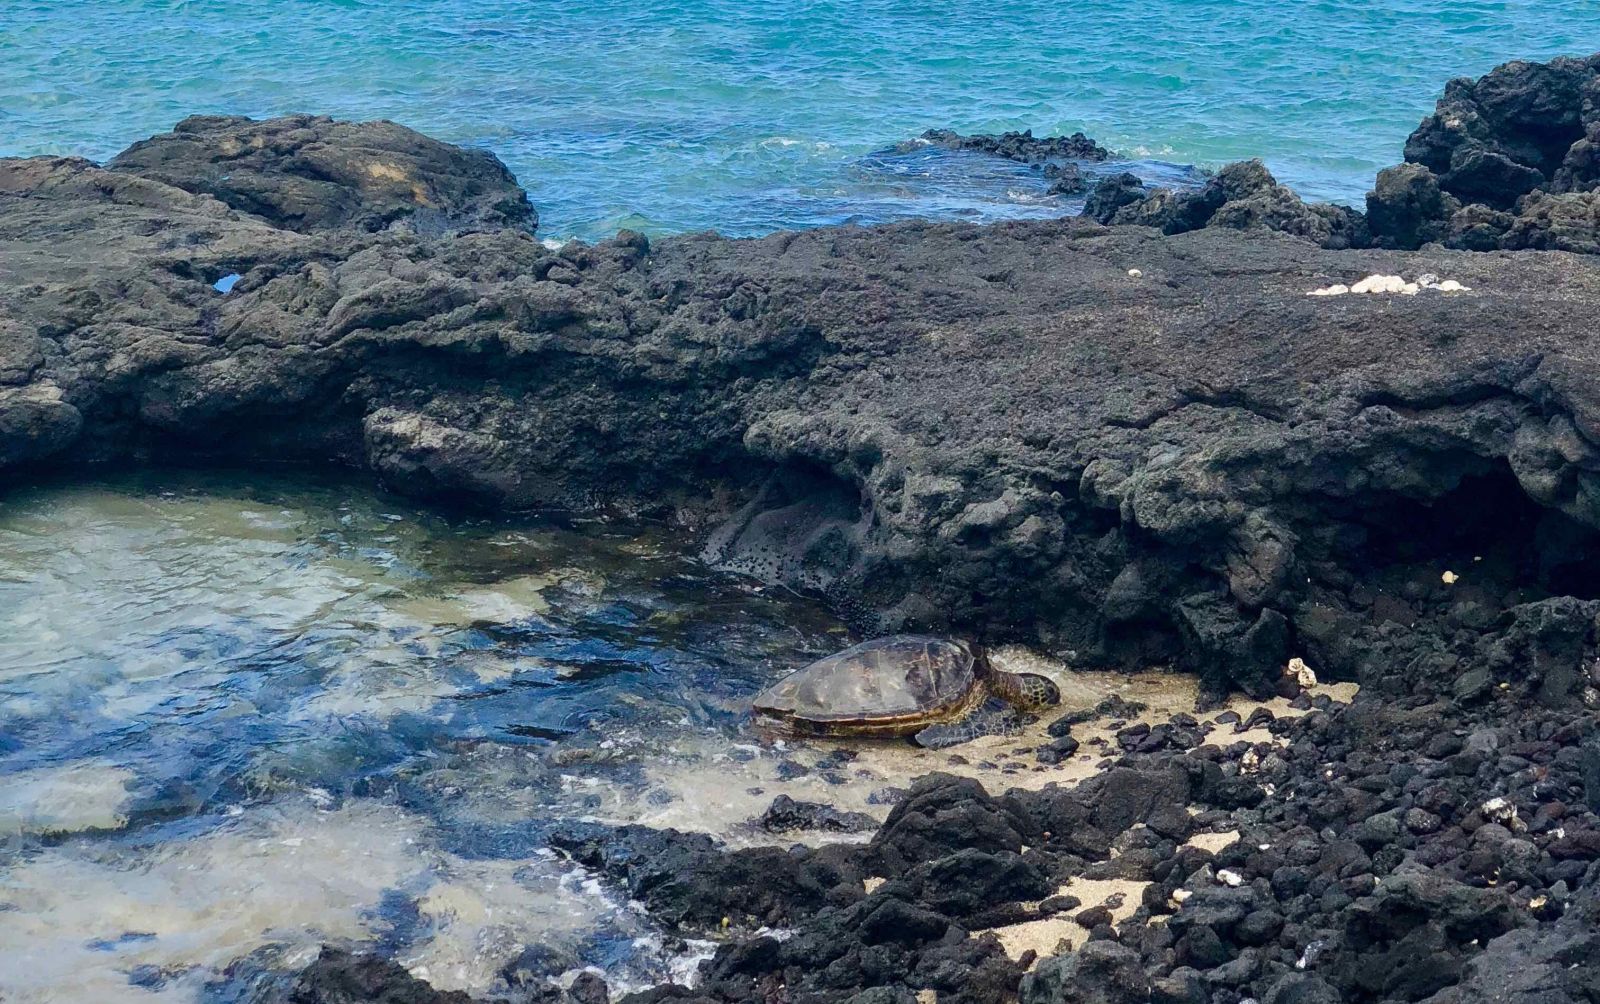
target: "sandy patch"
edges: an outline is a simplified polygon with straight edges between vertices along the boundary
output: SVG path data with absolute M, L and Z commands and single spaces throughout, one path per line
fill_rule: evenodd
M 545 593 L 558 584 L 562 573 L 519 575 L 489 584 L 467 586 L 445 595 L 407 595 L 394 597 L 385 604 L 405 621 L 421 625 L 463 627 L 479 624 L 510 624 L 546 613 L 550 607 Z
M 1063 694 L 1063 704 L 1019 735 L 986 737 L 942 751 L 923 750 L 902 740 L 845 742 L 753 736 L 744 743 L 707 735 L 687 738 L 646 757 L 647 798 L 637 798 L 626 792 L 596 791 L 602 802 L 593 812 L 601 820 L 713 833 L 738 846 L 759 843 L 814 843 L 866 839 L 866 834 L 799 833 L 772 835 L 749 826 L 779 794 L 884 819 L 890 810 L 884 789 L 907 788 L 918 778 L 937 771 L 974 778 L 996 795 L 1012 788 L 1036 790 L 1051 784 L 1072 785 L 1093 776 L 1123 754 L 1114 733 L 1136 722 L 1160 725 L 1180 713 L 1193 713 L 1200 692 L 1195 677 L 1159 670 L 1139 672 L 1077 671 L 1017 646 L 995 651 L 995 663 L 1008 670 L 1043 673 L 1056 681 Z M 1047 728 L 1059 716 L 1095 706 L 1112 695 L 1148 706 L 1145 711 L 1124 721 L 1097 719 L 1072 728 L 1081 745 L 1076 755 L 1058 765 L 1039 764 L 1034 753 L 1052 739 Z M 1282 698 L 1261 702 L 1238 695 L 1224 707 L 1198 717 L 1203 723 L 1230 709 L 1245 719 L 1258 707 L 1267 707 L 1277 718 L 1304 715 Z M 1232 724 L 1214 725 L 1207 741 L 1223 747 L 1239 741 L 1281 744 L 1264 726 L 1235 735 Z M 1310 695 L 1326 694 L 1343 703 L 1352 699 L 1357 689 L 1353 683 L 1308 688 Z M 630 737 L 619 734 L 615 744 L 625 748 Z
M 1120 893 L 1121 901 L 1110 909 L 1114 926 L 1128 919 L 1138 909 L 1144 889 L 1149 883 L 1129 880 L 1102 880 L 1075 878 L 1060 888 L 1059 893 L 1074 896 L 1082 901 L 1082 905 L 1070 911 L 1043 919 L 990 929 L 999 939 L 1010 958 L 1017 959 L 1030 950 L 1043 957 L 1075 949 L 1085 942 L 1090 932 L 1073 919 L 1079 912 L 1105 904 Z
M 1308 713 L 1308 711 L 1291 707 L 1289 699 L 1279 697 L 1266 701 L 1257 701 L 1242 695 L 1234 695 L 1224 707 L 1205 717 L 1212 721 L 1224 710 L 1234 711 L 1245 721 L 1258 708 L 1266 708 L 1277 718 L 1294 718 Z M 1286 744 L 1283 739 L 1272 734 L 1266 725 L 1235 734 L 1233 724 L 1219 726 L 1208 738 L 1209 743 L 1225 747 L 1236 742 Z M 1324 694 L 1341 703 L 1350 703 L 1360 689 L 1357 684 L 1348 682 L 1314 686 L 1306 689 L 1311 696 Z
M 1210 852 L 1214 854 L 1238 841 L 1240 835 L 1237 830 L 1225 831 L 1196 833 L 1187 840 L 1184 846 L 1192 847 Z

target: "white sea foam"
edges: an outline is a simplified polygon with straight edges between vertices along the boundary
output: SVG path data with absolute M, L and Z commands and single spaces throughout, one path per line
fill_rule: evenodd
M 94 762 L 84 762 L 60 766 L 46 767 L 0 776 L 0 835 L 69 833 L 95 829 L 117 829 L 127 822 L 123 812 L 134 773 L 121 767 Z
M 369 933 L 362 912 L 376 905 L 383 890 L 419 874 L 426 866 L 418 854 L 421 823 L 396 809 L 359 803 L 329 814 L 299 803 L 247 813 L 225 828 L 188 842 L 161 845 L 118 855 L 89 841 L 71 842 L 39 852 L 0 872 L 0 959 L 29 960 L 28 966 L 0 966 L 0 999 L 22 1003 L 127 999 L 129 970 L 141 966 L 190 975 L 177 977 L 169 987 L 174 999 L 191 999 L 199 981 L 242 955 L 270 942 L 312 945 L 328 939 L 359 938 Z

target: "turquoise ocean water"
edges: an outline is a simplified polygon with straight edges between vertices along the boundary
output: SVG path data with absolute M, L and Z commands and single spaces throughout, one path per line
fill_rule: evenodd
M 711 228 L 733 233 L 908 216 L 983 218 L 1059 214 L 1062 208 L 1027 171 L 942 155 L 871 156 L 932 126 L 982 131 L 1032 127 L 1039 134 L 1082 129 L 1114 149 L 1144 160 L 1213 165 L 1256 154 L 1306 196 L 1358 201 L 1378 167 L 1396 161 L 1404 138 L 1451 76 L 1481 73 L 1501 61 L 1600 50 L 1600 3 L 1588 0 L 993 0 L 989 3 L 687 0 L 280 0 L 251 4 L 131 0 L 0 3 L 0 154 L 81 153 L 98 159 L 195 111 L 263 115 L 299 110 L 394 119 L 450 141 L 487 146 L 499 153 L 528 188 L 551 236 L 601 237 L 624 225 L 661 233 Z

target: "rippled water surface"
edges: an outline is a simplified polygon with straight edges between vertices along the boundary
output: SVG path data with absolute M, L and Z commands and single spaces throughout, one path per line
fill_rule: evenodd
M 884 158 L 870 155 L 932 126 L 978 131 L 1031 127 L 1041 134 L 1081 129 L 1132 158 L 1208 166 L 1256 154 L 1307 196 L 1357 201 L 1452 76 L 1481 73 L 1505 60 L 1590 52 L 1600 46 L 1600 5 L 1588 0 L 1155 0 L 944 2 L 552 2 L 545 0 L 303 0 L 239 6 L 155 0 L 11 0 L 0 8 L 0 154 L 75 153 L 103 157 L 196 111 L 269 115 L 304 110 L 357 118 L 390 117 L 448 140 L 491 147 L 529 188 L 550 235 L 597 237 L 626 225 L 666 233 L 709 228 L 735 233 L 917 215 L 979 219 L 1060 214 L 1073 208 L 1026 170 L 946 156 Z
M 543 850 L 547 828 L 562 822 L 697 819 L 706 829 L 732 826 L 765 801 L 747 790 L 718 794 L 717 762 L 777 761 L 743 731 L 743 701 L 778 673 L 837 644 L 838 626 L 815 606 L 705 573 L 665 529 L 446 520 L 343 480 L 210 477 L 170 472 L 0 495 L 0 1000 L 196 999 L 250 952 L 263 970 L 294 962 L 325 939 L 373 944 L 446 986 L 484 986 L 519 945 L 552 942 L 623 979 L 663 974 L 673 959 L 642 920 Z

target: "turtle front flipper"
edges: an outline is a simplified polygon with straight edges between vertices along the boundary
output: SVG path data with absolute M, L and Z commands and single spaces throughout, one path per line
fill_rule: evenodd
M 982 703 L 960 718 L 932 725 L 916 733 L 913 737 L 914 744 L 927 749 L 942 749 L 969 742 L 982 736 L 1005 736 L 1019 734 L 1029 719 L 1009 704 L 994 698 Z

